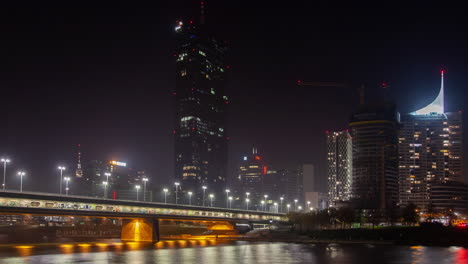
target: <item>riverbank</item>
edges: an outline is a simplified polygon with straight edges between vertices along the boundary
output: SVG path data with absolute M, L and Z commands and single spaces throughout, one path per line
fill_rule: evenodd
M 285 242 L 290 243 L 319 244 L 365 244 L 382 245 L 441 246 L 455 246 L 468 247 L 468 230 L 455 227 L 421 227 L 391 227 L 371 229 L 346 229 L 324 230 L 313 230 L 306 232 L 299 233 L 295 232 L 276 232 L 273 230 L 258 231 L 258 234 L 250 234 L 238 239 L 244 239 L 250 241 Z

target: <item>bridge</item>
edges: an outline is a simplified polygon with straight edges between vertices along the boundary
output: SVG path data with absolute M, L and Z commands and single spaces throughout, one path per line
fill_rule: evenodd
M 287 221 L 286 214 L 212 207 L 207 207 L 149 202 L 118 200 L 80 196 L 67 196 L 47 193 L 0 191 L 0 214 L 34 215 L 81 216 L 122 219 L 121 240 L 138 242 L 142 241 L 153 242 L 159 241 L 159 220 L 168 220 L 209 221 L 215 231 L 217 227 L 231 228 L 236 224 L 241 223 L 250 225 L 257 224 L 268 224 L 274 222 Z

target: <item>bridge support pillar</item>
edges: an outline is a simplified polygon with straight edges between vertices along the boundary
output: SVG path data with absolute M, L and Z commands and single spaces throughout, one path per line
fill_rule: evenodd
M 122 241 L 141 242 L 150 242 L 154 243 L 159 241 L 159 219 L 122 219 L 122 226 L 121 239 Z

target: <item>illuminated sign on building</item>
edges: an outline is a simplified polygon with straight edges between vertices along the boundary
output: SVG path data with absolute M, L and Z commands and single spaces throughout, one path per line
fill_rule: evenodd
M 113 160 L 114 161 L 110 161 L 110 164 L 119 166 L 126 167 L 126 163 Z

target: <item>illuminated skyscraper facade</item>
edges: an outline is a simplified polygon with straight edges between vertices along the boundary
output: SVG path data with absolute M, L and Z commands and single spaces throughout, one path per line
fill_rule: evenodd
M 264 177 L 267 173 L 267 168 L 264 164 L 262 159 L 255 148 L 253 148 L 252 153 L 249 155 L 243 157 L 241 163 L 239 167 L 238 182 L 240 187 L 238 192 L 240 197 L 245 197 L 246 193 L 249 193 L 249 199 L 251 199 L 251 203 L 254 207 L 254 205 L 260 202 L 264 194 L 264 190 L 263 181 Z
M 225 74 L 228 67 L 224 63 L 224 57 L 227 48 L 210 36 L 202 23 L 197 25 L 191 21 L 185 22 L 179 21 L 175 28 L 177 39 L 177 47 L 175 55 L 176 63 L 176 89 L 174 93 L 176 104 L 175 127 L 174 131 L 175 141 L 175 180 L 180 182 L 182 191 L 190 191 L 197 193 L 202 192 L 202 186 L 207 186 L 210 193 L 215 192 L 221 195 L 225 188 L 226 180 L 227 152 L 227 142 L 225 122 L 225 110 L 229 100 L 224 94 L 224 84 Z M 202 196 L 196 194 L 197 198 Z
M 339 132 L 327 132 L 327 163 L 328 185 L 328 191 L 329 205 L 335 206 L 337 202 L 350 200 L 352 179 L 352 140 L 348 131 L 341 131 Z
M 441 87 L 438 95 L 434 101 L 427 106 L 419 110 L 402 116 L 402 127 L 399 139 L 399 168 L 400 204 L 405 205 L 411 202 L 422 208 L 427 208 L 430 202 L 431 187 L 436 184 L 440 184 L 448 181 L 464 183 L 462 166 L 463 162 L 462 155 L 462 116 L 461 112 L 457 112 L 449 113 L 445 112 L 443 70 L 441 73 Z

